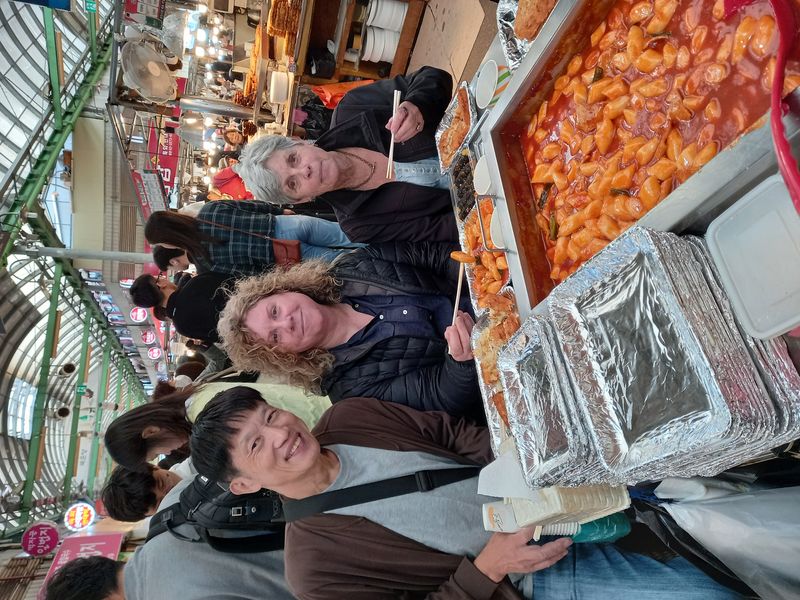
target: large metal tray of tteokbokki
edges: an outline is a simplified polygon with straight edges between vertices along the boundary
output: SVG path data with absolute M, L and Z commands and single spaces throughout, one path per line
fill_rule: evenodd
M 522 319 L 559 283 L 618 234 L 635 223 L 662 230 L 702 232 L 711 220 L 777 167 L 768 124 L 769 90 L 779 35 L 767 2 L 747 7 L 726 21 L 722 16 L 722 0 L 560 0 L 543 26 L 509 86 L 479 131 L 498 198 L 495 211 L 503 229 L 509 271 L 514 285 L 519 313 Z M 783 119 L 794 150 L 800 146 L 800 92 L 799 88 L 787 99 L 794 112 Z M 797 49 L 789 62 L 784 93 L 800 86 L 800 63 Z

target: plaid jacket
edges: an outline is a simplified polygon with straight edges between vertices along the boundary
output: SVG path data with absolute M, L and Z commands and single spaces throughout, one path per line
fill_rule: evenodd
M 274 265 L 274 259 L 271 241 L 262 238 L 261 235 L 272 237 L 274 235 L 275 215 L 282 213 L 280 209 L 264 202 L 252 201 L 208 201 L 197 216 L 199 232 L 215 240 L 202 242 L 209 257 L 195 257 L 198 270 L 207 270 L 234 275 L 258 275 Z M 252 232 L 260 235 L 250 235 L 246 232 Z

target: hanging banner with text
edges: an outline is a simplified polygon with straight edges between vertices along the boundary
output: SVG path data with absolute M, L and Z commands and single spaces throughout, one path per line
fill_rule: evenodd
M 180 139 L 176 131 L 179 124 L 172 121 L 162 121 L 163 127 L 159 127 L 159 120 L 151 119 L 149 123 L 148 149 L 149 159 L 149 169 L 153 170 L 157 169 L 161 175 L 166 196 L 169 197 L 176 183 L 179 160 Z

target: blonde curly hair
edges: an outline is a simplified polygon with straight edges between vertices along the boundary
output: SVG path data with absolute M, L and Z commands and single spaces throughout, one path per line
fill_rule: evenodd
M 340 284 L 333 275 L 330 263 L 322 260 L 309 260 L 286 268 L 277 267 L 265 274 L 244 279 L 238 282 L 220 317 L 217 329 L 224 349 L 235 367 L 242 370 L 259 371 L 277 381 L 297 386 L 312 394 L 321 394 L 321 378 L 333 365 L 333 356 L 325 349 L 315 348 L 297 354 L 284 352 L 268 347 L 264 341 L 254 336 L 244 325 L 245 318 L 254 305 L 263 298 L 280 293 L 295 292 L 304 294 L 319 304 L 332 305 L 341 301 Z

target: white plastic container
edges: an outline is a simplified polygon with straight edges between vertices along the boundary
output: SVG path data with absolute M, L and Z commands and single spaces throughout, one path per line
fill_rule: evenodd
M 592 485 L 573 488 L 557 487 L 542 488 L 534 491 L 532 498 L 510 498 L 510 502 L 518 525 L 522 527 L 533 524 L 538 525 L 546 525 L 565 522 L 585 523 L 626 509 L 630 504 L 630 498 L 625 486 Z
M 773 175 L 762 182 L 711 223 L 706 235 L 706 241 L 734 310 L 746 332 L 757 339 L 768 339 L 785 333 L 800 325 L 800 218 L 792 203 L 789 193 L 780 175 Z

